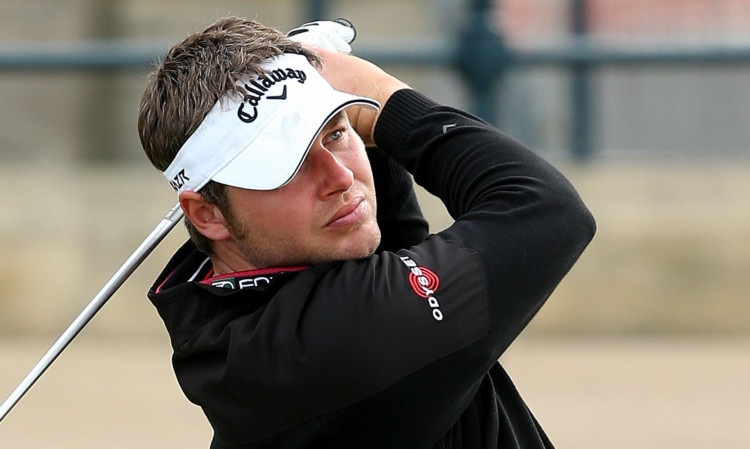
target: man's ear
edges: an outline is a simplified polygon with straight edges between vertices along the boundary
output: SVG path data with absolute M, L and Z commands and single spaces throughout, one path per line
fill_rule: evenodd
M 179 201 L 186 217 L 192 223 L 196 230 L 209 239 L 216 241 L 227 239 L 231 237 L 225 221 L 223 215 L 216 206 L 206 201 L 200 193 L 189 191 L 179 193 Z

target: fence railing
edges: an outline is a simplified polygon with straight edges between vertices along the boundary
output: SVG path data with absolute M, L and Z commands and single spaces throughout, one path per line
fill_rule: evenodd
M 568 151 L 575 159 L 586 159 L 594 153 L 591 141 L 591 71 L 602 67 L 617 65 L 672 65 L 691 66 L 729 64 L 750 65 L 750 46 L 707 45 L 686 47 L 678 45 L 641 48 L 597 44 L 587 39 L 586 0 L 571 0 L 571 38 L 552 47 L 518 50 L 507 45 L 501 31 L 494 27 L 491 21 L 491 9 L 497 4 L 491 0 L 467 0 L 466 17 L 458 33 L 441 41 L 428 40 L 393 46 L 376 46 L 360 43 L 357 49 L 358 54 L 377 63 L 449 68 L 458 71 L 465 83 L 469 94 L 471 111 L 493 123 L 498 121 L 500 105 L 496 101 L 498 91 L 502 88 L 504 76 L 510 69 L 540 66 L 567 67 L 571 74 L 570 113 L 572 128 Z M 0 71 L 86 70 L 91 71 L 124 70 L 149 66 L 159 59 L 173 42 L 135 41 L 84 41 L 86 42 L 0 44 Z M 336 16 L 327 0 L 300 0 L 307 4 L 308 18 L 313 19 Z

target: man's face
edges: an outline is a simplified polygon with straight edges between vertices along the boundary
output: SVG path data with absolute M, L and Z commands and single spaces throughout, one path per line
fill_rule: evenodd
M 318 135 L 299 171 L 289 183 L 272 191 L 249 190 L 231 187 L 227 189 L 230 211 L 224 218 L 232 237 L 227 243 L 231 252 L 240 255 L 254 268 L 281 266 L 307 265 L 333 260 L 346 260 L 367 257 L 373 253 L 380 241 L 380 233 L 376 219 L 376 206 L 373 176 L 362 141 L 350 125 L 346 114 L 342 112 L 333 118 Z

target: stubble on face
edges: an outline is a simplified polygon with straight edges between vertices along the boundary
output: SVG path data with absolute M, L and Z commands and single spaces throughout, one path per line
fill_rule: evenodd
M 278 234 L 270 230 L 251 226 L 234 212 L 234 207 L 230 206 L 230 210 L 223 212 L 225 222 L 235 248 L 249 264 L 256 268 L 263 268 L 287 266 L 308 266 L 330 261 L 363 259 L 372 255 L 380 243 L 381 235 L 376 218 L 376 206 L 374 190 L 364 193 L 369 210 L 368 217 L 356 226 L 346 231 L 340 231 L 340 235 L 334 243 L 343 243 L 343 245 L 330 244 L 326 241 L 322 241 L 310 243 L 298 238 L 299 234 L 294 233 Z

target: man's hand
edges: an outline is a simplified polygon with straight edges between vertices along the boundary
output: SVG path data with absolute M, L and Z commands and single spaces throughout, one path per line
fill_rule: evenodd
M 386 72 L 374 64 L 361 58 L 324 49 L 314 48 L 323 60 L 322 74 L 333 87 L 338 90 L 374 99 L 384 106 L 393 93 L 409 86 Z M 353 127 L 367 145 L 371 147 L 374 143 L 372 136 L 380 111 L 359 107 L 352 107 L 347 110 Z
M 317 52 L 323 61 L 322 74 L 335 89 L 374 99 L 383 106 L 393 92 L 410 87 L 387 73 L 375 65 L 360 58 L 348 55 L 351 51 L 351 44 L 356 37 L 356 28 L 346 19 L 337 19 L 333 21 L 321 21 L 306 23 L 288 32 L 288 37 Z M 367 145 L 374 145 L 372 134 L 380 112 L 371 109 L 353 106 L 347 110 L 352 126 Z

